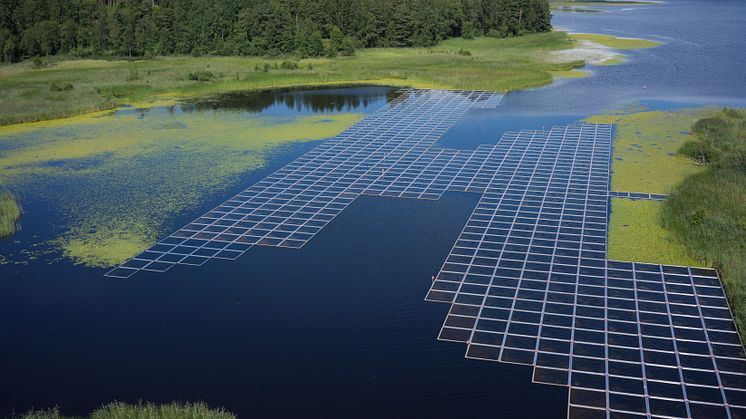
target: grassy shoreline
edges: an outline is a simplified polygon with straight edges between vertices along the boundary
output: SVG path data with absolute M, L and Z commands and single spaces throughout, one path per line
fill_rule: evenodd
M 685 143 L 680 149 L 679 153 L 705 166 L 704 171 L 686 177 L 673 191 L 671 198 L 665 201 L 661 214 L 661 222 L 694 258 L 718 269 L 730 303 L 738 329 L 746 333 L 746 231 L 746 110 L 725 109 L 698 120 L 692 128 L 694 138 Z
M 613 259 L 686 266 L 704 266 L 718 269 L 739 330 L 746 333 L 746 251 L 746 124 L 746 110 L 717 110 L 710 107 L 669 111 L 625 111 L 591 117 L 587 121 L 617 124 L 617 134 L 613 144 L 611 190 L 653 193 L 672 193 L 671 197 L 661 202 L 612 199 L 609 226 L 608 256 Z
M 552 71 L 567 71 L 585 64 L 581 60 L 566 62 L 549 62 L 546 58 L 549 52 L 572 48 L 574 40 L 565 32 L 551 32 L 512 38 L 449 39 L 431 48 L 384 48 L 360 50 L 352 57 L 306 59 L 247 57 L 195 57 L 175 56 L 129 61 L 115 61 L 80 59 L 70 60 L 55 58 L 40 68 L 29 62 L 0 66 L 0 90 L 6 98 L 0 105 L 0 125 L 55 119 L 115 108 L 123 104 L 146 106 L 150 103 L 205 96 L 234 91 L 250 91 L 308 87 L 361 85 L 377 85 L 506 91 L 537 87 L 553 82 Z
M 611 171 L 611 191 L 667 194 L 687 176 L 702 171 L 692 161 L 676 154 L 678 148 L 689 139 L 688 131 L 696 119 L 710 111 L 701 109 L 685 109 L 673 111 L 653 111 L 633 109 L 588 117 L 587 122 L 616 124 L 616 134 L 613 145 Z M 637 201 L 625 199 L 612 199 L 609 223 L 608 254 L 611 259 L 678 265 L 702 265 L 689 254 L 684 246 L 676 241 L 672 234 L 660 225 L 660 215 L 662 207 L 661 202 Z

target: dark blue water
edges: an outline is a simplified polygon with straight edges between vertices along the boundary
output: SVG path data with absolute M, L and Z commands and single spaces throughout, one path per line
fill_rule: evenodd
M 164 274 L 142 273 L 126 281 L 103 279 L 103 270 L 75 266 L 65 261 L 0 267 L 0 415 L 57 405 L 67 414 L 83 414 L 107 402 L 198 400 L 224 407 L 244 417 L 483 418 L 565 418 L 567 398 L 565 389 L 531 384 L 531 368 L 464 360 L 464 346 L 435 341 L 448 307 L 423 301 L 431 277 L 439 268 L 477 200 L 476 194 L 449 194 L 438 202 L 361 197 L 301 250 L 256 247 L 235 262 L 212 261 L 200 268 L 177 267 Z M 465 148 L 496 141 L 505 130 L 547 128 L 634 103 L 658 109 L 715 104 L 736 105 L 746 103 L 746 49 L 746 2 L 671 0 L 662 5 L 598 13 L 557 13 L 554 24 L 573 30 L 657 39 L 666 42 L 663 47 L 630 52 L 631 62 L 622 66 L 597 68 L 592 78 L 567 80 L 548 87 L 508 95 L 495 111 L 473 110 L 439 142 L 443 146 Z M 384 104 L 391 90 L 336 90 L 254 96 L 234 95 L 178 108 L 178 112 L 231 112 L 304 113 L 356 111 L 370 112 Z M 247 175 L 233 189 L 170 221 L 180 226 L 314 146 L 304 143 L 275 156 L 267 169 Z M 24 228 L 17 240 L 43 234 L 61 221 L 41 197 L 25 196 Z M 0 242 L 0 254 L 14 245 Z

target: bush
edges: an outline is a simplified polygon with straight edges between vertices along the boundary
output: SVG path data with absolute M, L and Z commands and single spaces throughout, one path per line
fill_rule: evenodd
M 75 87 L 70 83 L 61 83 L 63 84 L 52 83 L 50 86 L 50 91 L 57 92 L 65 91 L 69 91 L 73 89 Z
M 355 41 L 352 37 L 346 36 L 342 41 L 340 50 L 339 51 L 340 55 L 345 56 L 353 56 L 355 53 L 355 47 L 356 49 Z
M 298 69 L 298 65 L 296 62 L 288 61 L 284 61 L 280 64 L 280 68 L 284 70 L 293 70 Z
M 474 39 L 476 35 L 474 25 L 472 22 L 467 20 L 463 22 L 462 29 L 462 38 L 465 39 Z
M 215 76 L 213 72 L 209 71 L 197 71 L 193 72 L 189 72 L 188 79 L 194 81 L 202 82 L 206 82 L 210 81 L 215 78 Z
M 38 69 L 46 67 L 49 65 L 47 61 L 42 58 L 38 56 L 37 56 L 32 59 L 32 66 L 33 68 Z
M 680 148 L 678 152 L 681 155 L 692 159 L 701 164 L 709 164 L 716 160 L 719 156 L 719 151 L 714 147 L 710 141 L 694 140 L 687 140 Z
M 221 408 L 212 409 L 203 403 L 183 403 L 175 402 L 168 404 L 157 405 L 152 403 L 140 403 L 133 405 L 117 402 L 113 402 L 98 409 L 84 418 L 93 419 L 182 419 L 186 418 L 215 419 L 235 419 L 236 415 Z M 61 414 L 58 407 L 49 410 L 29 411 L 18 419 L 73 419 Z
M 679 153 L 711 164 L 703 171 L 688 177 L 672 191 L 671 197 L 664 202 L 661 218 L 662 225 L 673 233 L 675 240 L 682 244 L 695 259 L 718 269 L 734 314 L 734 319 L 741 333 L 746 332 L 746 232 L 746 133 L 743 123 L 746 119 L 746 112 L 724 108 L 717 116 L 700 119 L 691 128 L 697 139 L 683 144 Z
M 128 81 L 135 81 L 140 79 L 140 77 L 139 72 L 137 67 L 133 67 L 129 69 L 127 80 Z
M 468 50 L 460 49 L 457 51 L 459 55 L 466 56 L 470 56 L 473 54 Z
M 710 140 L 716 138 L 720 138 L 726 135 L 729 125 L 727 121 L 717 117 L 712 117 L 710 118 L 704 118 L 697 121 L 692 128 L 692 132 L 704 140 Z
M 746 118 L 746 111 L 737 109 L 729 108 L 724 108 L 723 110 L 723 114 L 728 117 L 730 118 L 737 119 L 741 119 Z

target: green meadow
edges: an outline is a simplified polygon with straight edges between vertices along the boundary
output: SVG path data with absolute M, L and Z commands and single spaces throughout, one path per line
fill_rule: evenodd
M 306 86 L 355 85 L 379 85 L 507 91 L 534 87 L 552 83 L 552 71 L 569 71 L 583 62 L 557 63 L 547 61 L 548 52 L 573 47 L 573 39 L 564 32 L 551 32 L 511 38 L 450 39 L 430 48 L 379 48 L 359 50 L 351 57 L 305 59 L 248 57 L 188 56 L 162 57 L 137 60 L 103 60 L 51 58 L 0 66 L 0 87 L 4 100 L 0 102 L 0 125 L 59 118 L 114 108 L 122 104 L 142 105 L 164 103 L 186 97 L 205 96 L 231 91 L 276 89 Z

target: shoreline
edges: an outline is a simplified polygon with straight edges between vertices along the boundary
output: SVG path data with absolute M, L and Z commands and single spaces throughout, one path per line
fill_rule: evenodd
M 9 105 L 7 122 L 0 121 L 0 134 L 33 124 L 56 121 L 60 123 L 82 117 L 97 117 L 124 107 L 149 108 L 174 105 L 184 100 L 208 99 L 221 94 L 233 93 L 371 86 L 441 89 L 489 90 L 505 93 L 547 86 L 563 76 L 589 75 L 577 70 L 588 65 L 614 65 L 626 62 L 619 50 L 594 40 L 579 39 L 577 35 L 564 32 L 550 32 L 515 38 L 478 38 L 474 40 L 451 39 L 429 48 L 402 49 L 397 48 L 361 50 L 357 56 L 331 59 L 295 59 L 298 69 L 288 71 L 277 68 L 280 58 L 222 56 L 204 57 L 168 56 L 136 61 L 118 60 L 63 59 L 55 66 L 34 70 L 26 63 L 15 64 L 0 86 L 27 83 L 25 79 L 31 79 L 36 90 L 30 93 L 27 85 L 14 99 L 9 91 L 10 101 L 23 102 L 25 96 L 36 94 L 49 108 L 41 109 L 33 103 Z M 204 83 L 185 82 L 183 71 L 205 67 L 216 73 L 215 80 Z M 83 83 L 81 88 L 71 88 L 69 92 L 48 93 L 42 90 L 46 83 L 68 81 L 72 83 Z M 366 64 L 389 56 L 392 60 L 405 56 L 411 62 L 371 69 Z M 70 104 L 103 109 L 79 112 L 63 107 Z M 90 82 L 75 79 L 77 70 L 91 71 Z M 89 85 L 96 83 L 97 71 L 108 78 L 102 87 L 93 86 L 94 93 Z M 128 72 L 127 83 L 112 85 L 111 79 Z M 451 72 L 438 77 L 434 70 L 451 67 Z M 596 35 L 623 43 L 626 39 L 605 35 Z M 527 59 L 529 63 L 515 64 L 516 59 Z M 91 105 L 79 104 L 83 100 L 94 101 Z M 262 63 L 271 70 L 257 70 Z M 62 114 L 58 117 L 45 117 L 51 114 Z M 361 75 L 357 79 L 348 75 Z M 588 54 L 589 49 L 597 54 Z M 166 76 L 157 75 L 169 72 Z

